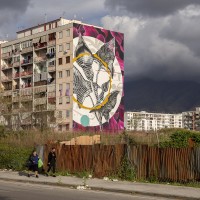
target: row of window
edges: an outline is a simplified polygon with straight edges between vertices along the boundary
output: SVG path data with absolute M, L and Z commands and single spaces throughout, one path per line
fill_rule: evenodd
M 62 105 L 64 103 L 69 104 L 70 104 L 70 96 L 65 96 L 67 97 L 59 97 L 59 104 Z M 65 102 L 63 102 L 63 101 L 64 101 Z
M 66 110 L 62 111 L 58 111 L 58 118 L 69 118 L 70 116 L 70 110 Z
M 64 45 L 64 44 L 59 45 L 59 52 L 63 52 L 64 49 L 67 51 L 68 50 L 70 50 L 70 43 L 66 43 L 66 48 L 64 48 Z
M 60 31 L 59 34 L 59 39 L 62 39 L 63 37 L 63 31 Z M 66 36 L 69 37 L 70 35 L 70 29 L 66 30 Z
M 63 71 L 60 71 L 58 72 L 59 78 L 63 78 Z M 66 70 L 66 77 L 70 77 L 70 70 Z
M 58 60 L 58 64 L 61 65 L 63 64 L 63 58 L 59 58 Z M 66 64 L 70 63 L 70 56 L 67 56 L 66 59 Z

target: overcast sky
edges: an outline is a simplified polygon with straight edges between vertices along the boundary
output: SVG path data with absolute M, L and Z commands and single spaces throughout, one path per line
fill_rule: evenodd
M 134 80 L 144 78 L 150 78 L 156 80 L 195 80 L 200 82 L 200 25 L 200 0 L 109 0 L 57 0 L 0 0 L 0 40 L 15 38 L 15 32 L 28 27 L 39 24 L 44 22 L 46 17 L 48 21 L 59 17 L 70 19 L 75 18 L 84 22 L 102 26 L 109 29 L 123 32 L 125 35 L 125 64 L 126 78 Z

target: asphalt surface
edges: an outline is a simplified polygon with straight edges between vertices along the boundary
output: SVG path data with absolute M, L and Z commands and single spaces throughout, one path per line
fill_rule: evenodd
M 25 183 L 9 182 L 4 181 L 0 181 L 0 200 L 94 200 L 128 200 L 167 200 L 168 198 L 153 197 L 134 195 L 123 194 L 106 192 L 101 191 L 81 190 L 67 188 L 54 186 L 37 185 Z

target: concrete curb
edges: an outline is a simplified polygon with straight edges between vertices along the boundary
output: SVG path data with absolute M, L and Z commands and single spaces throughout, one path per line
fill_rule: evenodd
M 111 188 L 95 187 L 91 187 L 89 186 L 87 190 L 100 191 L 110 192 L 117 193 L 128 194 L 135 195 L 139 195 L 155 197 L 172 198 L 176 199 L 189 200 L 199 200 L 199 198 L 193 197 L 188 197 L 177 195 L 165 194 L 150 192 L 144 192 L 133 190 L 134 191 L 126 190 L 120 190 Z M 40 185 L 47 185 L 52 186 L 65 187 L 73 189 L 77 189 L 76 188 L 81 185 L 75 184 L 55 183 L 54 183 L 43 181 L 39 182 L 32 180 L 11 179 L 6 178 L 0 178 L 0 180 L 5 181 L 11 182 L 28 183 Z

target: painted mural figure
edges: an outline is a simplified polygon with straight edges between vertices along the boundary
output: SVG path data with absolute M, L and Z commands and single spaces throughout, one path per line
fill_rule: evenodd
M 93 128 L 92 130 L 107 130 L 111 129 L 110 124 L 112 120 L 110 119 L 118 117 L 118 121 L 124 109 L 119 110 L 119 106 L 123 107 L 122 103 L 123 93 L 123 76 L 122 72 L 121 67 L 117 59 L 115 54 L 116 50 L 116 37 L 110 37 L 109 41 L 103 42 L 95 37 L 90 36 L 89 33 L 87 36 L 84 32 L 78 31 L 77 37 L 74 36 L 74 57 L 73 61 L 74 69 L 74 93 L 73 97 L 74 103 L 74 109 L 75 113 L 73 117 L 74 123 L 74 127 L 79 126 Z M 123 129 L 123 119 L 121 119 L 121 125 L 117 127 L 118 130 Z M 78 27 L 85 30 L 89 28 L 81 24 L 82 27 Z M 94 30 L 94 27 L 88 27 L 90 28 Z

